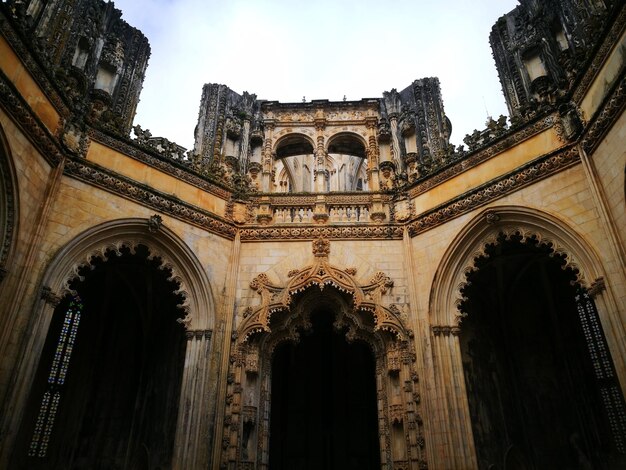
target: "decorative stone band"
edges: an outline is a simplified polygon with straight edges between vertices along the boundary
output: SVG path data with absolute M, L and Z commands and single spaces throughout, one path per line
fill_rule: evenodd
M 415 236 L 460 215 L 470 211 L 537 181 L 553 174 L 579 162 L 579 154 L 574 146 L 556 153 L 542 157 L 524 166 L 517 170 L 492 181 L 418 217 L 409 223 L 409 232 L 411 236 Z
M 310 240 L 322 237 L 329 239 L 391 239 L 400 240 L 403 236 L 403 227 L 399 225 L 344 226 L 330 226 L 326 225 L 322 227 L 318 226 L 291 228 L 293 227 L 251 228 L 246 228 L 240 229 L 240 238 L 242 242 L 283 239 L 304 240 Z
M 491 145 L 465 157 L 434 174 L 428 172 L 421 182 L 419 182 L 409 190 L 409 196 L 413 198 L 427 191 L 433 187 L 487 160 L 521 142 L 530 138 L 551 127 L 561 125 L 557 114 L 553 114 L 543 117 L 528 125 L 516 131 L 512 131 L 496 141 Z
M 596 118 L 586 130 L 582 140 L 582 145 L 585 151 L 590 154 L 595 150 L 602 140 L 606 133 L 621 114 L 626 104 L 626 71 L 624 75 L 616 85 L 613 92 Z
M 45 70 L 34 58 L 32 53 L 28 49 L 26 45 L 27 43 L 16 31 L 13 27 L 14 23 L 8 20 L 4 15 L 0 13 L 0 31 L 29 71 L 39 86 L 50 100 L 54 107 L 62 116 L 67 117 L 70 113 L 69 109 L 60 96 L 55 90 L 54 81 L 54 77 L 50 77 Z
M 0 70 L 0 105 L 7 113 L 11 115 L 18 125 L 24 132 L 46 160 L 52 166 L 57 166 L 63 158 L 63 153 L 57 141 L 34 113 L 18 92 L 15 89 L 13 85 L 3 72 Z
M 66 174 L 114 193 L 126 198 L 137 201 L 144 205 L 200 227 L 212 232 L 230 239 L 234 239 L 237 230 L 230 222 L 223 220 L 212 214 L 194 207 L 179 200 L 174 199 L 149 187 L 112 173 L 100 168 L 95 168 L 86 162 L 74 160 L 69 160 L 66 165 L 64 170 Z
M 91 139 L 109 147 L 125 155 L 147 164 L 156 169 L 162 171 L 212 194 L 226 200 L 230 198 L 231 194 L 227 189 L 223 188 L 201 176 L 197 175 L 193 170 L 183 163 L 161 156 L 154 152 L 139 148 L 131 143 L 123 140 L 119 137 L 109 135 L 102 131 L 95 129 L 89 129 L 89 136 Z
M 622 9 L 620 13 L 611 27 L 602 44 L 595 54 L 590 66 L 588 67 L 576 88 L 573 95 L 573 102 L 580 103 L 600 69 L 605 62 L 626 26 L 626 9 Z

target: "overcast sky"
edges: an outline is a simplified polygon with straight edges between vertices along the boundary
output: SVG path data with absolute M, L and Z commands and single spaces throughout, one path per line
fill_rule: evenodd
M 305 99 L 354 100 L 382 96 L 382 92 L 394 88 L 402 90 L 418 78 L 436 76 L 440 79 L 445 111 L 453 126 L 452 141 L 459 145 L 467 133 L 483 128 L 488 114 L 495 118 L 507 112 L 488 42 L 489 33 L 496 20 L 519 4 L 516 0 L 320 0 L 115 0 L 115 6 L 123 11 L 123 19 L 147 35 L 152 51 L 135 123 L 151 130 L 153 136 L 163 136 L 188 148 L 193 147 L 193 134 L 197 119 L 203 83 L 224 83 L 239 94 L 246 90 L 261 99 L 295 102 Z

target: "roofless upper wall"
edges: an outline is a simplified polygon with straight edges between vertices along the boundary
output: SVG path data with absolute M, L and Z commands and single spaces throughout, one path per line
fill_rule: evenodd
M 307 192 L 346 191 L 364 189 L 378 190 L 391 185 L 396 175 L 408 179 L 417 177 L 421 168 L 446 160 L 453 151 L 449 142 L 451 125 L 444 113 L 438 78 L 424 78 L 415 82 L 400 92 L 393 89 L 379 98 L 368 98 L 357 101 L 340 101 L 316 100 L 299 103 L 286 103 L 258 100 L 255 95 L 244 92 L 241 96 L 224 85 L 208 84 L 204 86 L 196 130 L 194 151 L 197 166 L 211 172 L 223 172 L 228 176 L 249 177 L 255 189 L 265 192 L 303 191 Z M 281 185 L 276 178 L 282 171 L 292 179 Z M 290 166 L 283 159 L 298 156 L 298 161 Z M 342 182 L 332 185 L 333 175 L 337 175 Z M 356 162 L 354 158 L 366 161 L 366 165 Z

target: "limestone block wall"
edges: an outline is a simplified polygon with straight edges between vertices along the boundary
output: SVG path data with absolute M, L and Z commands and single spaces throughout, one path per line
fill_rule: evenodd
M 0 342 L 2 346 L 0 366 L 0 398 L 6 387 L 6 382 L 9 378 L 9 365 L 15 362 L 15 337 L 11 334 L 17 326 L 14 322 L 16 309 L 15 304 L 22 296 L 22 291 L 32 291 L 34 282 L 29 276 L 23 277 L 24 273 L 30 269 L 27 248 L 31 245 L 33 236 L 37 228 L 39 214 L 44 201 L 45 191 L 51 172 L 50 166 L 9 118 L 0 110 L 0 125 L 8 141 L 9 165 L 13 165 L 18 182 L 14 189 L 15 207 L 15 223 L 13 235 L 13 248 L 9 256 L 10 266 L 5 267 L 8 272 L 0 288 L 0 296 L 3 300 L 0 304 Z

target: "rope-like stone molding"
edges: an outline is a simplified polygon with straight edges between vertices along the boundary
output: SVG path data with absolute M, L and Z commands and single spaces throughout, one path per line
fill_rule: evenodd
M 591 124 L 587 129 L 582 140 L 582 145 L 587 153 L 592 153 L 598 146 L 601 142 L 603 137 L 617 119 L 626 105 L 626 72 L 623 72 L 622 78 L 612 94 L 608 99 L 600 112 Z
M 328 225 L 323 227 L 315 226 L 293 228 L 295 227 L 275 226 L 268 228 L 244 228 L 240 229 L 240 237 L 242 242 L 283 239 L 304 240 L 311 240 L 320 237 L 331 239 L 390 239 L 397 240 L 402 239 L 403 233 L 403 227 L 399 225 L 344 226 L 334 226 Z

